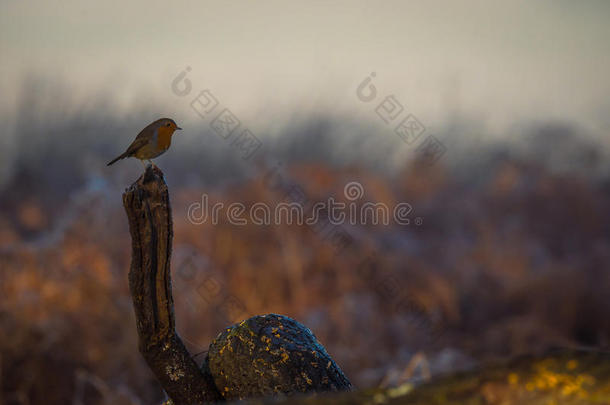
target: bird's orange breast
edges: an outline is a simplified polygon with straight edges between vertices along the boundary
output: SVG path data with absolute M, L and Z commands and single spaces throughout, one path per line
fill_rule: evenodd
M 160 150 L 165 150 L 169 148 L 171 144 L 171 138 L 174 131 L 170 128 L 163 126 L 165 127 L 160 127 L 157 131 L 157 148 L 162 149 Z

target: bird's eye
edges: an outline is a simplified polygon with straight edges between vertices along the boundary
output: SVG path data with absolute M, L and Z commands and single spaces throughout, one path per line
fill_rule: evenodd
M 169 127 L 169 126 L 172 124 L 168 123 L 165 125 Z

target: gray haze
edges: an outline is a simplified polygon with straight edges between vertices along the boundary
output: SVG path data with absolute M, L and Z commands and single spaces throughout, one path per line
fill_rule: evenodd
M 18 101 L 22 80 L 32 74 L 56 79 L 71 85 L 75 103 L 109 94 L 118 110 L 154 100 L 175 116 L 191 120 L 188 104 L 177 99 L 169 90 L 169 82 L 186 66 L 192 66 L 191 78 L 196 89 L 208 88 L 255 127 L 268 125 L 269 120 L 319 112 L 369 114 L 370 110 L 354 97 L 355 86 L 371 71 L 377 74 L 376 84 L 381 94 L 391 94 L 432 128 L 448 113 L 475 117 L 491 128 L 504 128 L 524 119 L 544 119 L 580 122 L 594 131 L 607 132 L 610 86 L 608 72 L 610 65 L 610 6 L 608 2 L 528 1 L 497 2 L 493 1 L 423 1 L 399 2 L 311 1 L 300 4 L 277 1 L 251 2 L 207 2 L 109 1 L 93 4 L 82 2 L 4 1 L 0 6 L 0 29 L 2 110 L 11 112 Z

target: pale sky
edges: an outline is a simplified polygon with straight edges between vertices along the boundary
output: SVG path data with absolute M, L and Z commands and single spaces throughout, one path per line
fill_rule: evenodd
M 176 116 L 188 116 L 188 103 L 172 94 L 169 83 L 186 66 L 193 68 L 189 76 L 195 90 L 208 88 L 224 103 L 255 124 L 280 114 L 284 117 L 313 112 L 344 112 L 367 116 L 371 109 L 355 98 L 355 89 L 368 73 L 376 72 L 375 84 L 381 94 L 391 94 L 428 124 L 440 121 L 448 109 L 486 120 L 491 126 L 508 126 L 517 121 L 532 119 L 561 119 L 608 131 L 610 120 L 610 1 L 393 1 L 389 2 L 325 1 L 289 2 L 283 1 L 223 2 L 113 1 L 95 2 L 73 1 L 4 1 L 0 3 L 0 82 L 3 111 L 10 111 L 16 101 L 21 80 L 30 73 L 60 80 L 71 86 L 76 100 L 109 95 L 121 106 L 153 98 Z

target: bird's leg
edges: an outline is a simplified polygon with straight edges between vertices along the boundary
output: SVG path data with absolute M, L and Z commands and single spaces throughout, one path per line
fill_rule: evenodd
M 147 159 L 148 162 L 150 166 L 153 166 L 153 164 L 151 160 L 149 159 Z
M 141 163 L 146 170 L 146 166 L 143 160 L 140 160 Z

